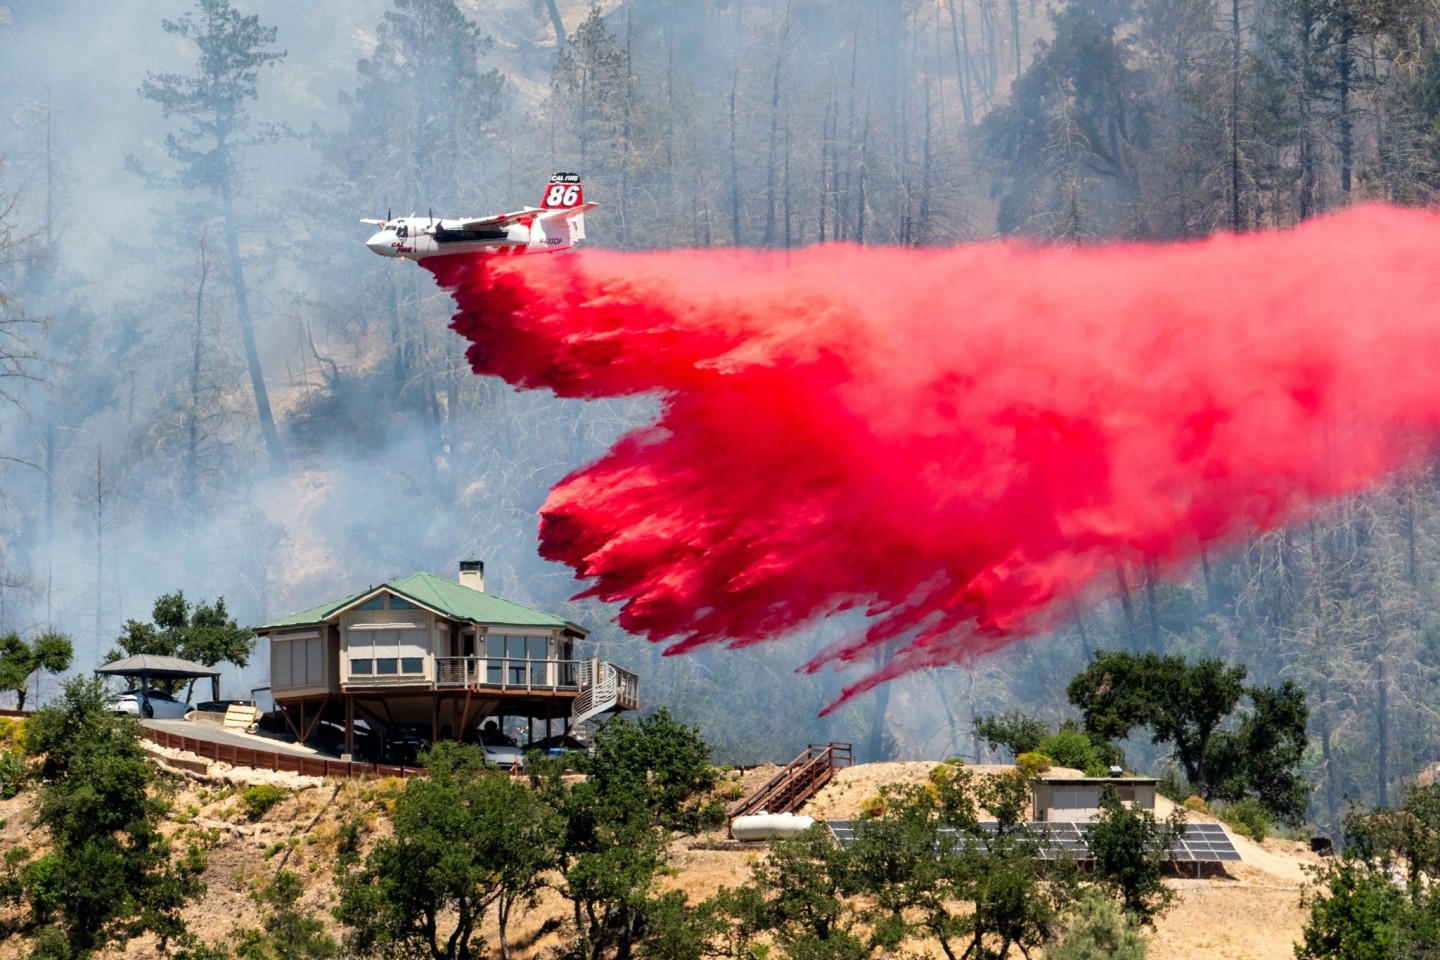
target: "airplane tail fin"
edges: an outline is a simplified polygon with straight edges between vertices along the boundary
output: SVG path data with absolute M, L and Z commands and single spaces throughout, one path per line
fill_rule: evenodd
M 536 219 L 545 222 L 563 220 L 568 230 L 570 241 L 564 245 L 568 247 L 577 245 L 586 238 L 584 213 L 597 207 L 598 203 L 584 201 L 580 175 L 572 173 L 555 173 L 550 179 L 541 204 L 541 210 Z
M 554 173 L 550 179 L 541 202 L 541 209 L 567 209 L 582 205 L 584 201 L 580 175 L 573 173 Z

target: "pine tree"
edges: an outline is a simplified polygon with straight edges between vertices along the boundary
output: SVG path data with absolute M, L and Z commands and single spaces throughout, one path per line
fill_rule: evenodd
M 209 193 L 219 204 L 240 329 L 262 435 L 273 465 L 283 470 L 287 462 L 276 428 L 256 344 L 238 238 L 240 227 L 237 205 L 242 193 L 242 153 L 247 146 L 276 141 L 288 135 L 288 130 L 272 125 L 260 125 L 253 136 L 247 102 L 258 97 L 259 71 L 282 61 L 287 54 L 268 49 L 275 43 L 277 28 L 262 26 L 258 16 L 244 16 L 227 0 L 196 0 L 196 11 L 182 16 L 178 21 L 162 20 L 163 30 L 192 42 L 199 52 L 198 71 L 193 76 L 175 73 L 148 74 L 139 91 L 140 97 L 159 103 L 164 117 L 181 121 L 179 129 L 166 136 L 166 151 L 177 166 L 176 179 L 182 188 Z M 137 160 L 129 158 L 131 169 L 146 173 Z

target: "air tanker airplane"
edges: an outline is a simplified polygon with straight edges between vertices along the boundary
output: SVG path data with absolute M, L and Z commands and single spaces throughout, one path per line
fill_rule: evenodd
M 418 260 L 429 257 L 465 253 L 500 256 L 556 252 L 578 246 L 585 238 L 584 213 L 599 204 L 584 201 L 580 175 L 571 173 L 556 173 L 550 179 L 540 207 L 527 207 L 520 211 L 473 219 L 440 219 L 413 216 L 387 220 L 365 219 L 360 222 L 378 225 L 379 230 L 367 240 L 367 246 L 378 255 Z

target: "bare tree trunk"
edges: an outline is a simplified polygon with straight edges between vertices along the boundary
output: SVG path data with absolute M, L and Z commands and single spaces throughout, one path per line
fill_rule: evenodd
M 1230 113 L 1230 179 L 1231 197 L 1230 224 L 1232 232 L 1240 233 L 1243 229 L 1240 194 L 1240 164 L 1239 123 L 1242 53 L 1242 43 L 1240 17 L 1240 0 L 1232 0 L 1231 16 L 1232 44 Z
M 1325 780 L 1326 814 L 1326 827 L 1332 838 L 1340 830 L 1343 822 L 1340 808 L 1341 796 L 1335 762 L 1332 752 L 1332 733 L 1328 711 L 1317 711 L 1316 721 L 1319 729 Z
M 272 464 L 277 470 L 284 471 L 288 466 L 287 458 L 279 440 L 270 405 L 255 341 L 242 262 L 239 251 L 232 198 L 227 184 L 222 193 L 224 234 L 235 294 L 238 320 L 263 439 Z
M 784 243 L 785 249 L 789 250 L 792 246 L 792 190 L 790 166 L 791 162 L 791 146 L 788 110 L 784 128 L 784 140 L 785 146 L 783 162 L 783 175 Z M 803 243 L 803 236 L 799 242 Z M 803 222 L 801 226 L 803 233 Z
M 1127 640 L 1132 652 L 1139 655 L 1139 634 L 1135 620 L 1135 616 L 1128 579 L 1123 566 L 1118 564 L 1114 567 L 1118 593 L 1126 626 Z
M 556 0 L 545 0 L 547 11 L 556 39 L 557 51 L 563 51 L 567 43 L 567 37 L 563 20 L 558 9 Z
M 1153 563 L 1147 563 L 1145 570 L 1145 587 L 1148 617 L 1150 649 L 1158 656 L 1163 654 L 1163 647 L 1159 619 L 1157 588 L 1158 572 Z
M 983 80 L 981 87 L 983 94 L 982 106 L 987 108 L 995 93 L 997 83 L 999 54 L 994 9 L 995 0 L 981 0 L 980 6 L 984 71 L 982 75 Z
M 736 103 L 738 83 L 738 66 L 732 75 L 732 88 L 729 99 L 730 145 L 730 190 L 732 237 L 732 245 L 737 247 L 741 245 L 740 203 L 740 190 L 739 186 Z
M 1380 808 L 1389 807 L 1388 792 L 1388 775 L 1390 744 L 1390 733 L 1388 713 L 1389 683 L 1383 655 L 1376 657 L 1375 663 L 1376 681 L 1376 755 L 1377 803 Z
M 832 126 L 836 109 L 833 81 L 822 124 L 822 131 L 820 145 L 820 175 L 818 217 L 818 241 L 823 244 L 827 241 L 827 212 L 831 197 L 832 172 L 833 160 Z
M 209 266 L 205 236 L 202 232 L 200 240 L 200 274 L 195 297 L 189 399 L 184 416 L 186 440 L 183 481 L 183 498 L 187 508 L 192 507 L 198 494 L 199 452 L 199 413 L 201 402 L 201 389 L 200 384 L 203 349 L 204 298 Z
M 1312 93 L 1310 86 L 1310 77 L 1312 66 L 1312 43 L 1313 13 L 1309 2 L 1302 4 L 1300 28 L 1301 32 L 1301 57 L 1299 67 L 1301 80 L 1299 86 L 1299 118 L 1300 124 L 1298 217 L 1303 221 L 1317 213 L 1317 178 L 1316 169 L 1318 162 L 1313 138 Z
M 925 84 L 925 107 L 924 132 L 922 146 L 922 165 L 916 241 L 917 245 L 922 245 L 928 242 L 931 235 L 930 224 L 932 207 L 931 202 L 933 163 L 933 107 L 932 103 L 933 85 L 929 77 Z
M 1081 652 L 1087 661 L 1091 659 L 1094 651 L 1084 622 L 1082 612 L 1079 604 L 1072 595 L 1069 602 L 1070 603 L 1072 617 L 1081 646 Z
M 1022 58 L 1020 36 L 1020 15 L 1019 0 L 1008 0 L 1012 31 L 1012 44 L 1014 49 L 1015 67 L 1014 77 L 1018 78 L 1022 72 Z
M 866 222 L 867 153 L 870 123 L 868 102 L 865 116 L 859 150 L 857 197 L 857 215 L 856 242 L 863 244 Z
M 1340 169 L 1342 200 L 1348 201 L 1352 191 L 1352 178 L 1353 130 L 1350 107 L 1350 92 L 1354 65 L 1352 51 L 1354 24 L 1348 2 L 1342 2 L 1340 15 L 1339 58 L 1338 68 L 1339 78 L 1338 94 Z
M 94 521 L 95 556 L 95 575 L 94 634 L 98 645 L 102 638 L 103 600 L 103 576 L 105 560 L 105 534 L 107 521 L 106 510 L 110 495 L 110 486 L 106 483 L 103 447 L 97 447 L 95 472 L 91 492 L 91 504 Z
M 957 24 L 957 0 L 947 0 L 948 4 L 952 44 L 956 66 L 957 78 L 961 97 L 964 127 L 968 129 L 973 126 L 974 120 L 970 82 L 970 55 L 968 39 L 968 30 L 965 23 L 964 0 L 958 0 L 959 8 L 959 15 Z
M 1216 600 L 1214 582 L 1208 556 L 1208 550 L 1202 549 L 1200 553 L 1200 557 L 1203 579 L 1205 587 L 1207 610 L 1214 613 L 1216 606 Z
M 785 19 L 777 46 L 772 75 L 772 92 L 770 102 L 770 125 L 766 167 L 767 181 L 766 222 L 764 241 L 766 246 L 775 246 L 778 197 L 778 155 L 780 147 L 779 141 L 781 125 L 780 110 L 783 70 L 790 23 L 789 3 L 787 3 Z
M 892 683 L 882 683 L 874 691 L 875 701 L 871 720 L 866 762 L 877 762 L 886 758 L 884 743 L 885 723 Z M 877 669 L 884 669 L 890 662 L 898 647 L 898 641 L 890 641 L 884 644 L 877 659 Z
M 626 4 L 626 27 L 625 62 L 626 67 L 625 88 L 622 115 L 621 146 L 621 178 L 619 227 L 617 241 L 621 249 L 628 249 L 628 225 L 632 131 L 632 117 L 633 95 L 635 83 L 631 53 L 633 36 L 632 5 Z

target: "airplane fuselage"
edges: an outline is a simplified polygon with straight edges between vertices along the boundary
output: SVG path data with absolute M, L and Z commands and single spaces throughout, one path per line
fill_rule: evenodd
M 419 260 L 430 257 L 464 253 L 499 256 L 541 252 L 556 252 L 577 246 L 586 238 L 584 213 L 599 204 L 584 201 L 580 175 L 572 173 L 555 173 L 547 184 L 539 207 L 526 206 L 519 211 L 469 219 L 457 219 L 411 216 L 385 220 L 367 219 L 362 222 L 378 225 L 378 230 L 366 241 L 368 248 L 379 255 Z
M 515 255 L 534 252 L 553 252 L 573 246 L 572 230 L 564 221 L 547 223 L 539 220 L 521 221 L 499 226 L 465 230 L 464 221 L 418 217 L 407 217 L 389 221 L 366 241 L 368 248 L 380 255 L 413 259 L 461 253 L 477 253 L 491 255 Z

